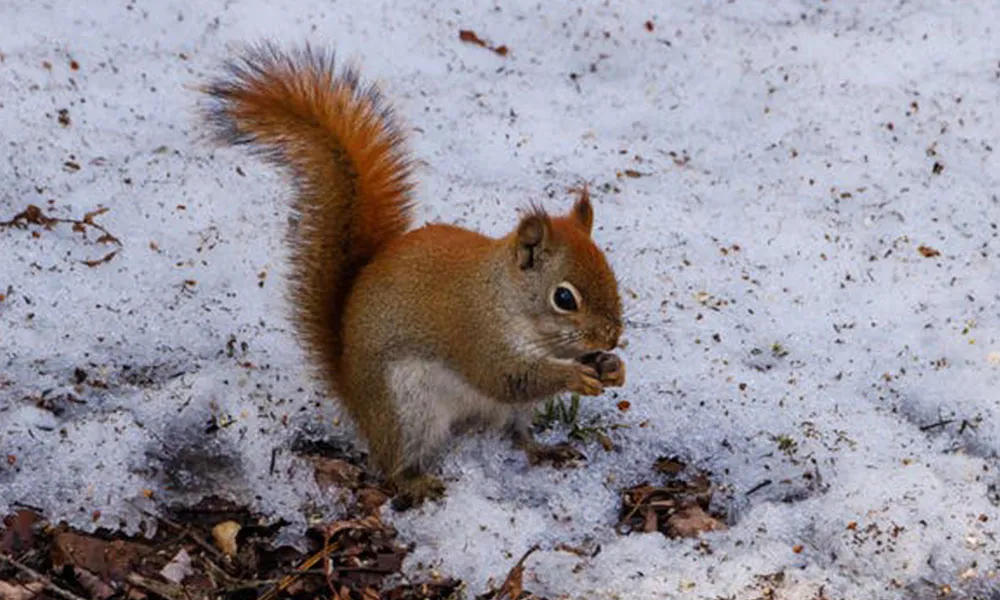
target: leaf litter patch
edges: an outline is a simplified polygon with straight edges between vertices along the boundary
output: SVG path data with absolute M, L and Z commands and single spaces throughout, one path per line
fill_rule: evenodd
M 347 510 L 342 519 L 315 525 L 307 532 L 305 551 L 275 544 L 282 523 L 270 524 L 244 507 L 211 496 L 192 506 L 165 507 L 155 517 L 160 524 L 153 538 L 129 538 L 105 529 L 90 534 L 47 521 L 38 512 L 26 507 L 6 517 L 0 528 L 0 598 L 7 600 L 210 600 L 439 600 L 465 598 L 468 593 L 462 581 L 439 575 L 423 581 L 410 581 L 402 571 L 403 561 L 413 548 L 399 540 L 395 529 L 381 519 L 381 508 L 394 497 L 364 465 L 363 455 L 343 451 L 328 443 L 298 444 L 295 450 L 314 465 L 316 482 L 338 494 Z M 475 597 L 479 600 L 545 600 L 522 588 L 524 565 L 536 547 L 514 564 L 501 585 Z
M 659 532 L 670 538 L 698 538 L 702 533 L 726 529 L 727 513 L 717 502 L 712 502 L 719 489 L 711 480 L 707 472 L 693 468 L 680 459 L 673 457 L 662 457 L 654 463 L 653 468 L 661 477 L 660 483 L 643 482 L 623 490 L 617 530 L 619 534 Z

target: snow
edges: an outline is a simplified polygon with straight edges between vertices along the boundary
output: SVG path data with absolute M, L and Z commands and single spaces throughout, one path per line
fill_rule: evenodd
M 0 513 L 22 503 L 82 527 L 150 528 L 149 511 L 216 493 L 290 522 L 289 540 L 311 519 L 338 515 L 336 495 L 320 489 L 290 446 L 302 437 L 354 440 L 350 426 L 323 397 L 289 331 L 282 292 L 287 187 L 273 171 L 241 152 L 208 148 L 194 116 L 198 85 L 243 42 L 267 37 L 291 44 L 307 39 L 333 45 L 382 85 L 409 126 L 419 167 L 422 215 L 500 234 L 513 225 L 516 209 L 539 199 L 555 210 L 569 205 L 568 186 L 590 180 L 597 207 L 597 237 L 619 274 L 627 311 L 629 385 L 618 393 L 585 402 L 582 417 L 614 426 L 615 453 L 587 444 L 588 464 L 574 471 L 534 468 L 493 434 L 463 438 L 440 465 L 449 487 L 445 502 L 390 517 L 416 549 L 407 564 L 414 576 L 430 569 L 467 580 L 471 594 L 498 579 L 534 544 L 524 585 L 536 593 L 594 598 L 754 598 L 769 581 L 779 598 L 929 598 L 944 583 L 968 597 L 997 583 L 1000 488 L 1000 240 L 1000 57 L 996 45 L 1000 4 L 979 2 L 684 2 L 540 3 L 245 1 L 133 3 L 0 3 L 0 137 L 7 155 L 0 165 L 0 221 L 35 203 L 52 216 L 75 219 L 104 206 L 98 221 L 123 242 L 123 251 L 103 265 L 83 265 L 112 249 L 65 226 L 0 231 L 0 454 Z M 615 533 L 620 491 L 654 477 L 652 462 L 673 454 L 711 472 L 730 513 L 730 528 L 695 541 Z M 511 49 L 507 58 L 457 40 L 461 28 Z M 559 543 L 601 550 L 587 559 L 557 549 Z

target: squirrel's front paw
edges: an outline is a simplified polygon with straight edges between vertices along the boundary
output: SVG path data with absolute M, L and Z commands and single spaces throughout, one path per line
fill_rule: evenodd
M 535 465 L 543 463 L 549 463 L 558 468 L 581 460 L 586 460 L 586 456 L 567 442 L 558 444 L 550 445 L 536 443 L 524 449 L 530 464 Z
M 607 352 L 598 352 L 586 355 L 580 359 L 582 363 L 590 366 L 597 371 L 600 382 L 607 387 L 619 387 L 624 385 L 625 381 L 625 364 L 617 355 Z
M 397 484 L 397 494 L 392 503 L 392 507 L 399 512 L 420 505 L 426 500 L 436 500 L 444 497 L 445 487 L 443 482 L 435 476 L 424 473 L 406 478 Z
M 592 366 L 579 362 L 572 363 L 572 369 L 569 380 L 566 386 L 568 390 L 583 396 L 596 396 L 601 394 L 604 390 L 604 385 L 601 381 L 599 372 Z

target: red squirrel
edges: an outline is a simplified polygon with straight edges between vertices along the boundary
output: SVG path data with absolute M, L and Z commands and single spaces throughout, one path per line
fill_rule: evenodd
M 265 43 L 228 62 L 226 74 L 206 85 L 205 119 L 216 142 L 247 146 L 290 173 L 296 187 L 292 205 L 301 220 L 291 247 L 293 320 L 302 343 L 333 396 L 338 397 L 368 444 L 370 461 L 411 504 L 442 495 L 444 486 L 427 468 L 459 428 L 472 424 L 502 427 L 533 462 L 563 458 L 576 452 L 566 444 L 547 447 L 533 440 L 532 421 L 536 403 L 566 391 L 592 397 L 625 382 L 625 364 L 613 353 L 624 327 L 617 280 L 602 251 L 592 242 L 593 210 L 586 187 L 567 215 L 553 216 L 536 207 L 524 214 L 509 235 L 496 239 L 449 224 L 429 224 L 413 229 L 413 164 L 404 147 L 404 135 L 376 88 L 363 84 L 354 70 L 336 71 L 332 55 L 308 48 L 288 53 Z

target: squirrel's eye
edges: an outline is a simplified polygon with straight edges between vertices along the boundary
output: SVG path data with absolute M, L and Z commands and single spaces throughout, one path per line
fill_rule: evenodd
M 568 313 L 577 311 L 579 307 L 578 299 L 579 295 L 575 288 L 571 285 L 565 282 L 558 285 L 554 290 L 551 298 L 552 304 L 557 312 Z

